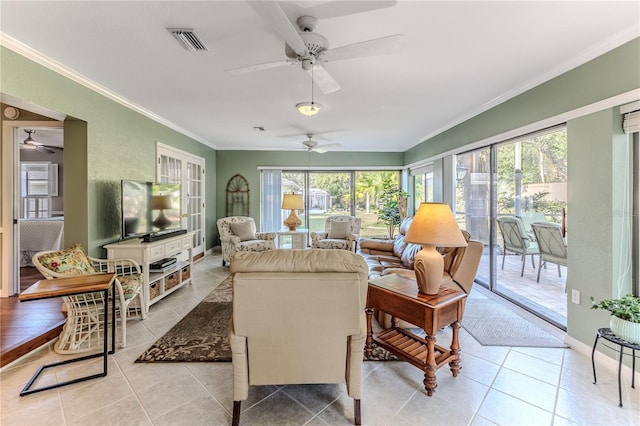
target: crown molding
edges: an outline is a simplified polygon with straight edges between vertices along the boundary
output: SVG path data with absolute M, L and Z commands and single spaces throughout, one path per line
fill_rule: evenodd
M 212 148 L 217 149 L 214 144 L 174 123 L 140 106 L 124 97 L 93 81 L 87 77 L 44 55 L 38 51 L 6 34 L 0 31 L 0 45 L 5 47 L 22 56 L 95 92 L 158 123 Z

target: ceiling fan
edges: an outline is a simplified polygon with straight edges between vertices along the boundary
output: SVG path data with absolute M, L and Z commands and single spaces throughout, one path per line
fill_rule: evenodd
M 285 52 L 287 59 L 273 62 L 225 70 L 232 74 L 241 74 L 288 65 L 301 64 L 302 69 L 310 73 L 312 69 L 314 73 L 314 82 L 325 95 L 339 90 L 340 86 L 322 65 L 327 62 L 392 53 L 402 48 L 404 41 L 404 36 L 400 34 L 369 40 L 330 49 L 328 40 L 320 34 L 314 32 L 317 20 L 311 16 L 302 16 L 297 19 L 297 24 L 300 31 L 296 30 L 276 1 L 249 1 L 250 5 L 265 19 L 270 22 L 276 31 L 285 42 Z
M 32 135 L 36 133 L 36 130 L 23 129 L 29 135 L 20 145 L 20 149 L 25 149 L 38 150 L 42 152 L 55 153 L 55 149 L 63 149 L 60 147 L 48 145 L 45 145 L 35 141 L 32 136 Z
M 304 147 L 302 148 L 309 152 L 324 153 L 335 148 L 340 148 L 342 144 L 338 143 L 334 143 L 324 144 L 320 145 L 317 141 L 313 140 L 313 134 L 306 134 L 308 140 L 301 142 Z

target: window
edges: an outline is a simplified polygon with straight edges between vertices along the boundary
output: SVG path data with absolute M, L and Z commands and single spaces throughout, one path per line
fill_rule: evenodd
M 398 187 L 400 176 L 400 171 L 381 171 L 377 170 L 357 171 L 296 171 L 262 170 L 262 218 L 262 230 L 272 231 L 282 228 L 282 222 L 289 215 L 289 211 L 282 211 L 279 204 L 284 193 L 302 194 L 305 201 L 305 210 L 297 213 L 303 223 L 302 228 L 307 228 L 311 232 L 323 231 L 327 216 L 335 215 L 350 215 L 362 218 L 361 236 L 374 237 L 382 237 L 386 235 L 386 226 L 378 221 L 378 212 L 384 182 Z M 282 179 L 273 179 L 273 175 L 279 173 Z M 279 217 L 274 217 L 273 211 L 280 211 Z
M 39 162 L 27 163 L 23 162 L 21 165 L 21 218 L 29 219 L 50 217 L 51 207 L 51 196 L 57 196 L 58 190 L 58 165 L 47 162 Z
M 414 214 L 421 202 L 431 202 L 435 201 L 434 196 L 434 177 L 433 164 L 410 171 L 413 177 L 414 193 Z

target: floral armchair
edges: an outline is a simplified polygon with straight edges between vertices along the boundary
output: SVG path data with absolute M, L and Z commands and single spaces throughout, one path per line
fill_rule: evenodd
M 326 219 L 324 232 L 311 232 L 312 248 L 323 249 L 342 249 L 351 251 L 355 251 L 361 224 L 361 218 L 344 215 L 339 216 L 330 216 Z
M 276 232 L 256 232 L 255 222 L 252 217 L 238 216 L 232 216 L 223 218 L 217 220 L 217 226 L 221 241 L 221 246 L 223 258 L 222 264 L 230 263 L 237 251 L 247 251 L 260 252 L 270 250 L 275 248 L 274 240 L 276 236 Z

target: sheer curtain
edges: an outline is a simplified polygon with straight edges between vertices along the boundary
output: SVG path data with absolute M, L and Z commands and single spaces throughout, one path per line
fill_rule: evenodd
M 281 170 L 277 169 L 263 169 L 261 172 L 261 230 L 264 232 L 271 232 L 279 230 L 282 226 L 282 211 L 281 207 L 282 203 L 281 174 Z

